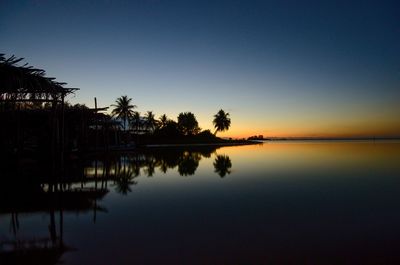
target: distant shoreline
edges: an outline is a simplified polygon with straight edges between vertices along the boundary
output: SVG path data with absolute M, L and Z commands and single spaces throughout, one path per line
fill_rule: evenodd
M 281 137 L 274 138 L 276 137 L 270 138 L 256 139 L 254 140 L 265 141 L 383 141 L 400 140 L 400 137 L 360 137 L 356 138 L 348 137 L 341 138 L 321 137 L 285 137 L 279 138 Z
M 176 141 L 178 142 L 162 143 L 155 143 L 139 144 L 138 147 L 152 148 L 163 147 L 180 147 L 201 146 L 235 146 L 248 145 L 261 144 L 263 143 L 259 141 L 247 140 L 220 140 L 218 141 L 208 141 L 210 142 L 204 141 L 205 142 L 197 141 L 189 142 L 181 141 L 183 142 Z
M 185 143 L 165 144 L 151 144 L 139 146 L 140 147 L 152 148 L 165 147 L 182 147 L 201 146 L 238 146 L 247 145 L 262 144 L 262 142 L 252 141 L 239 141 L 241 142 L 237 142 L 217 143 Z

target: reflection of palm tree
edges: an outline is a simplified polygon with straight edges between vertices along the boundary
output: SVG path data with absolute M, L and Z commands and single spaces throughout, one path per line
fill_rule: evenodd
M 135 185 L 138 183 L 137 182 L 133 180 L 136 176 L 134 176 L 134 173 L 131 168 L 126 169 L 126 165 L 125 164 L 123 171 L 118 173 L 117 177 L 115 181 L 115 188 L 116 192 L 122 194 L 122 195 L 126 195 L 130 192 L 132 191 L 130 187 L 131 185 Z
M 116 103 L 111 106 L 115 107 L 112 111 L 112 115 L 115 116 L 120 119 L 123 120 L 124 124 L 124 130 L 126 130 L 126 122 L 132 117 L 134 113 L 133 109 L 137 107 L 136 106 L 131 104 L 132 99 L 125 95 L 120 97 L 116 99 Z
M 229 156 L 225 155 L 217 155 L 213 164 L 215 169 L 215 171 L 222 179 L 227 173 L 228 175 L 232 172 L 230 170 L 232 166 L 231 160 L 230 160 Z
M 132 170 L 134 177 L 136 177 L 140 176 L 140 165 L 136 163 L 132 165 L 133 170 L 132 168 Z
M 155 171 L 156 161 L 153 157 L 149 157 L 146 161 L 146 168 L 144 170 L 146 173 L 148 177 L 152 177 L 154 175 Z
M 163 171 L 164 175 L 167 171 L 168 169 L 168 164 L 163 158 L 160 162 L 160 166 L 159 166 L 162 173 Z
M 215 128 L 216 129 L 214 134 L 215 134 L 219 131 L 223 132 L 229 129 L 231 122 L 230 118 L 229 117 L 229 113 L 227 113 L 221 109 L 218 112 L 214 117 L 213 123 Z
M 201 159 L 201 155 L 198 153 L 191 153 L 185 152 L 182 156 L 179 162 L 178 167 L 178 171 L 181 176 L 187 176 L 194 175 L 195 171 L 196 171 L 198 166 L 199 166 L 199 162 Z

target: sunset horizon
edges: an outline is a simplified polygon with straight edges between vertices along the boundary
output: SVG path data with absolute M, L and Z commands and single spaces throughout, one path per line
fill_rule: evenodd
M 159 1 L 114 1 L 84 2 L 74 1 L 67 3 L 48 1 L 5 1 L 0 4 L 2 53 L 25 58 L 24 63 L 46 70 L 46 75 L 81 89 L 65 99 L 72 104 L 84 104 L 93 109 L 95 96 L 100 107 L 110 107 L 119 96 L 128 95 L 140 113 L 153 112 L 157 118 L 164 114 L 175 120 L 179 113 L 189 111 L 195 114 L 201 128 L 213 130 L 212 118 L 216 111 L 223 109 L 231 114 L 232 122 L 230 130 L 220 133 L 222 137 L 242 138 L 261 134 L 269 137 L 398 137 L 400 133 L 400 103 L 400 74 L 398 65 L 400 40 L 394 2 L 351 2 L 302 4 L 292 1 L 286 3 L 257 1 L 232 3 L 222 1 L 217 3 L 174 1 L 170 3 Z
M 0 265 L 57 265 L 107 264 L 226 265 L 246 264 L 250 265 L 331 264 L 399 265 L 400 259 L 400 0 L 0 0 Z

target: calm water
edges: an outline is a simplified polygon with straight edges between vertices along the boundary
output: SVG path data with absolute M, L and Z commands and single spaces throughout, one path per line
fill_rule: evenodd
M 60 262 L 64 264 L 339 264 L 400 264 L 400 142 L 275 142 L 250 146 L 186 149 L 156 149 L 105 158 L 93 158 L 70 169 L 71 180 L 60 186 L 43 183 L 28 195 L 24 191 L 17 203 L 2 201 L 0 212 L 0 241 L 4 252 L 10 247 L 5 242 L 43 239 L 50 238 L 53 244 L 60 239 L 65 247 L 49 264 Z M 56 187 L 63 192 L 50 192 Z

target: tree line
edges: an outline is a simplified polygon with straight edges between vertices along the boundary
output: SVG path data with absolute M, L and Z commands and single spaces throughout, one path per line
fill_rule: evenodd
M 176 122 L 172 119 L 168 118 L 166 114 L 161 115 L 158 119 L 155 118 L 155 114 L 151 111 L 147 111 L 142 117 L 140 112 L 134 110 L 138 107 L 132 103 L 132 99 L 125 95 L 116 99 L 115 104 L 112 104 L 112 116 L 120 120 L 124 131 L 132 130 L 137 133 L 144 132 L 158 134 L 179 134 L 185 136 L 193 136 L 202 133 L 211 135 L 210 130 L 202 131 L 195 116 L 192 112 L 183 112 L 179 114 Z M 221 109 L 214 116 L 213 123 L 215 131 L 214 132 L 214 137 L 219 132 L 221 132 L 229 130 L 231 123 L 230 114 Z

